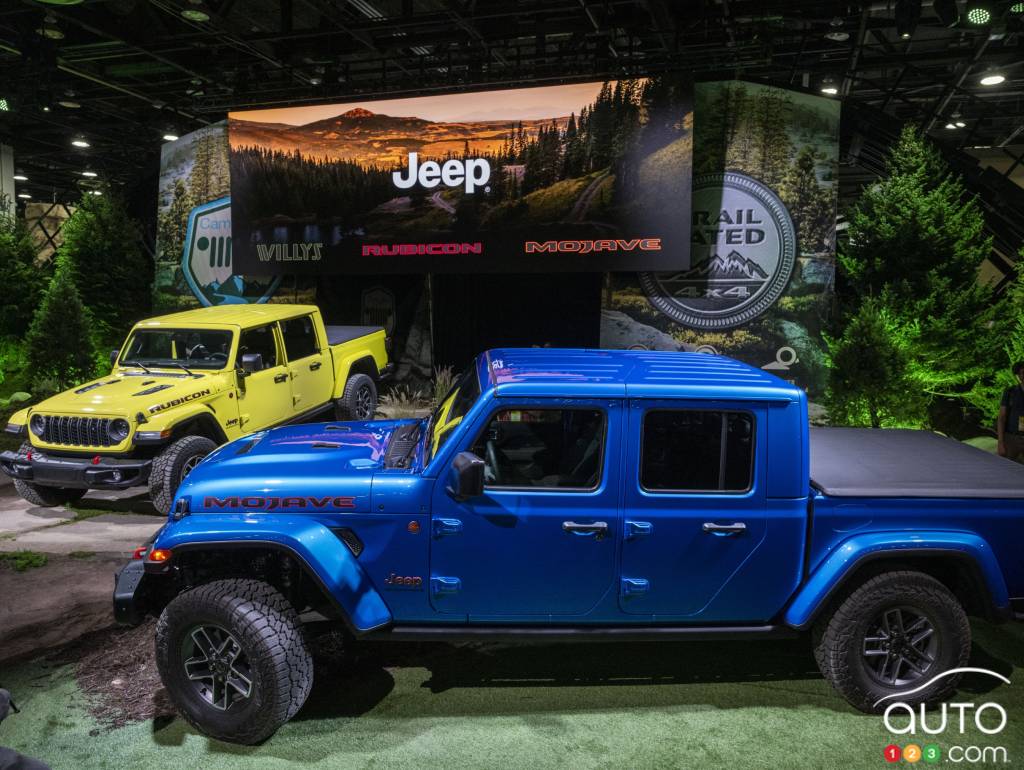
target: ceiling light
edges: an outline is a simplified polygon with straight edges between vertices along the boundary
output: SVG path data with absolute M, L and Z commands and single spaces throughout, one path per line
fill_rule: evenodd
M 956 129 L 957 127 L 954 123 L 950 122 L 946 124 L 945 125 L 945 129 L 952 130 Z
M 29 178 L 23 174 L 19 173 L 13 176 L 14 181 L 27 182 Z
M 958 128 L 963 128 L 967 125 L 964 121 L 960 120 L 956 120 L 954 125 Z
M 209 21 L 210 17 L 206 12 L 198 9 L 185 9 L 180 12 L 182 17 L 189 21 L 196 22 L 204 22 Z
M 57 18 L 48 12 L 44 17 L 42 24 L 34 31 L 39 35 L 52 40 L 59 40 L 64 38 L 64 34 L 57 24 Z
M 95 172 L 90 170 L 86 170 L 81 172 L 81 175 L 85 177 L 93 178 L 97 177 L 97 172 Z
M 43 106 L 42 109 L 43 112 L 50 112 L 51 110 L 52 109 L 48 106 Z
M 164 141 L 171 142 L 177 141 L 180 137 L 173 133 L 168 132 L 163 135 L 162 138 Z
M 0 97 L 0 110 L 5 112 L 11 110 L 11 106 L 9 101 L 5 98 Z
M 57 102 L 61 106 L 71 109 L 77 109 L 81 107 L 81 105 L 79 102 L 72 100 L 61 100 Z M 48 108 L 44 107 L 44 111 L 48 111 Z
M 310 85 L 317 86 L 323 82 L 321 77 L 314 76 L 309 78 Z
M 821 93 L 828 95 L 835 95 L 838 93 L 838 89 L 834 80 L 830 77 L 827 77 L 822 80 L 820 87 Z
M 101 196 L 102 192 L 99 190 L 93 190 L 89 193 L 95 196 Z
M 90 147 L 90 143 L 82 138 L 76 138 L 71 141 L 72 145 L 79 148 L 86 148 Z
M 921 0 L 896 0 L 894 12 L 894 17 L 897 33 L 902 39 L 907 39 L 911 38 L 915 30 L 921 14 Z
M 979 84 L 986 86 L 992 86 L 1001 84 L 1006 80 L 1005 75 L 998 72 L 988 72 L 979 79 Z
M 23 192 L 17 194 L 17 197 L 23 199 L 30 199 L 32 196 L 28 193 Z
M 990 10 L 983 5 L 975 4 L 969 4 L 966 11 L 966 18 L 969 23 L 976 25 L 981 25 L 988 24 L 992 19 L 992 14 Z

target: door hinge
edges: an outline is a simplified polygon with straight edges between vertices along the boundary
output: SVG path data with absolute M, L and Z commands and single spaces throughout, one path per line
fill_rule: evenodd
M 624 596 L 631 596 L 645 594 L 650 590 L 650 584 L 647 579 L 639 578 L 621 578 L 621 594 Z
M 459 578 L 455 577 L 432 577 L 430 580 L 431 594 L 435 596 L 458 593 L 461 587 L 461 582 Z
M 624 536 L 626 540 L 631 539 L 652 534 L 654 525 L 650 522 L 627 520 L 625 523 L 625 529 Z
M 461 533 L 463 528 L 462 520 L 451 518 L 435 518 L 433 521 L 433 535 L 436 537 Z

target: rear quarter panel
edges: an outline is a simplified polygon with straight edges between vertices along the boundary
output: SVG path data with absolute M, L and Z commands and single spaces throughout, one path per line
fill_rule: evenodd
M 847 540 L 860 534 L 889 531 L 904 533 L 908 539 L 931 532 L 963 533 L 977 535 L 990 547 L 1002 573 L 1010 597 L 1024 597 L 1024 500 L 889 498 L 834 498 L 818 494 L 814 501 L 814 519 L 809 554 L 809 570 L 812 574 L 827 558 Z
M 383 370 L 388 361 L 385 343 L 386 335 L 383 329 L 371 334 L 330 347 L 334 370 L 335 384 L 332 398 L 339 398 L 344 391 L 353 363 L 368 357 L 373 359 L 377 372 Z M 326 339 L 321 320 L 320 325 L 320 334 Z

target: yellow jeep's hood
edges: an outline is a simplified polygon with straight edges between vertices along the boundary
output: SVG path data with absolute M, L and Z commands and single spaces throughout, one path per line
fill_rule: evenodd
M 201 400 L 222 390 L 226 381 L 220 372 L 196 372 L 200 377 L 193 377 L 182 372 L 154 371 L 149 375 L 131 370 L 111 374 L 75 387 L 44 401 L 32 408 L 32 412 L 69 415 L 86 414 L 131 416 L 141 412 L 147 416 L 192 401 Z

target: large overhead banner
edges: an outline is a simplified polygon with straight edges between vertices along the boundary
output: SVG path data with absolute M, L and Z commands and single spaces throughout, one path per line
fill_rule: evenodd
M 694 157 L 691 247 L 670 270 L 611 275 L 604 302 L 601 340 L 604 347 L 686 348 L 725 354 L 769 370 L 804 386 L 813 398 L 823 391 L 826 376 L 821 333 L 833 303 L 840 103 L 836 100 L 753 83 L 729 81 L 697 84 L 695 94 Z
M 652 78 L 230 113 L 229 118 L 232 214 L 235 266 L 246 274 L 587 271 L 672 269 L 689 250 L 692 103 L 690 82 L 675 75 Z

